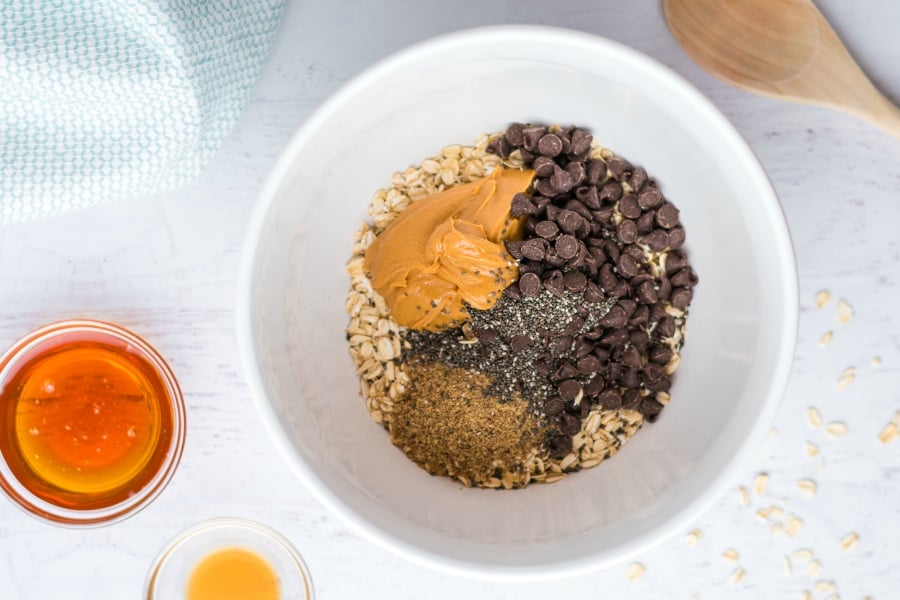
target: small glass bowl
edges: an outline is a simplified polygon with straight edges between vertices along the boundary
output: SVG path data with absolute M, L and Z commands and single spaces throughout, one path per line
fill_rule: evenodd
M 201 522 L 183 531 L 159 553 L 147 577 L 144 600 L 168 600 L 184 598 L 190 576 L 200 562 L 214 552 L 231 548 L 238 548 L 256 553 L 268 563 L 278 577 L 280 588 L 280 597 L 284 600 L 314 600 L 313 584 L 307 567 L 301 555 L 286 537 L 269 527 L 248 519 L 229 517 L 220 517 Z
M 153 367 L 166 394 L 164 401 L 168 401 L 172 416 L 172 432 L 168 448 L 156 450 L 165 453 L 157 473 L 138 490 L 120 502 L 102 507 L 80 509 L 57 505 L 38 496 L 19 480 L 10 467 L 4 454 L 0 451 L 0 487 L 13 502 L 33 516 L 57 525 L 85 527 L 108 525 L 122 520 L 138 512 L 158 496 L 170 481 L 180 461 L 184 445 L 186 426 L 186 412 L 182 393 L 173 373 L 161 355 L 149 344 L 134 333 L 111 323 L 86 319 L 54 322 L 31 332 L 18 341 L 0 357 L 0 391 L 19 364 L 69 341 L 90 341 L 124 348 L 143 359 Z

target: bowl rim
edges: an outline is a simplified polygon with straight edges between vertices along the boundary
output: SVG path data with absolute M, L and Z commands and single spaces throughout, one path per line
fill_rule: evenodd
M 696 521 L 726 490 L 743 467 L 748 465 L 769 428 L 782 399 L 792 367 L 798 331 L 799 309 L 797 264 L 785 215 L 769 178 L 752 149 L 721 111 L 685 78 L 657 60 L 633 48 L 594 34 L 564 28 L 532 25 L 503 25 L 467 29 L 421 41 L 383 58 L 349 80 L 315 109 L 284 147 L 266 179 L 250 219 L 239 271 L 236 308 L 236 326 L 243 370 L 257 410 L 278 451 L 315 498 L 356 533 L 387 550 L 420 565 L 456 575 L 499 581 L 540 581 L 587 573 L 623 562 L 653 548 Z M 422 549 L 369 522 L 337 496 L 294 451 L 289 437 L 266 394 L 257 366 L 252 331 L 253 279 L 261 233 L 276 192 L 308 139 L 348 102 L 375 81 L 435 53 L 443 54 L 474 42 L 502 43 L 524 37 L 536 44 L 542 41 L 598 49 L 618 60 L 639 64 L 665 83 L 680 90 L 732 148 L 735 158 L 766 193 L 757 200 L 770 225 L 769 240 L 781 258 L 780 275 L 785 294 L 781 301 L 780 337 L 774 347 L 777 355 L 767 393 L 751 429 L 737 450 L 705 490 L 657 527 L 609 551 L 537 565 L 489 565 L 451 558 Z

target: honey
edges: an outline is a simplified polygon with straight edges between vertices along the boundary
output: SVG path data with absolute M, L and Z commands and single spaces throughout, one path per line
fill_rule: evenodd
M 7 467 L 16 480 L 37 498 L 52 505 L 74 510 L 103 509 L 129 500 L 152 483 L 168 460 L 173 442 L 175 414 L 169 386 L 151 357 L 135 343 L 141 342 L 87 327 L 63 331 L 25 348 L 14 361 L 7 359 L 0 366 L 4 371 L 0 387 L 0 416 L 3 420 L 0 448 Z
M 267 561 L 256 553 L 240 548 L 227 548 L 215 552 L 205 557 L 193 570 L 188 581 L 186 600 L 278 600 L 280 596 L 278 577 Z

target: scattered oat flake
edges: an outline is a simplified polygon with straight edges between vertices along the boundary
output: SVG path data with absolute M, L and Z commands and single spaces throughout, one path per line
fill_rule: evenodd
M 898 426 L 893 422 L 886 425 L 881 431 L 878 436 L 879 441 L 883 444 L 887 444 L 896 439 L 900 435 L 900 431 L 898 431 Z
M 814 555 L 812 551 L 813 550 L 805 549 L 798 549 L 793 552 L 792 556 L 795 561 L 807 561 L 813 558 Z
M 805 444 L 806 452 L 811 457 L 816 457 L 819 453 L 819 449 L 816 445 L 811 442 L 807 441 Z
M 831 342 L 833 338 L 833 331 L 827 331 L 820 337 L 819 342 L 819 346 L 824 348 L 828 346 Z
M 830 300 L 830 292 L 827 290 L 821 290 L 816 293 L 814 298 L 816 306 L 820 309 L 824 307 Z
M 882 364 L 882 359 L 878 356 L 874 356 L 872 359 L 871 363 L 872 367 L 878 367 Z
M 843 390 L 847 388 L 855 379 L 855 368 L 851 366 L 845 369 L 842 373 L 836 384 L 836 390 Z
M 822 425 L 822 421 L 821 416 L 818 410 L 814 407 L 809 407 L 807 410 L 807 415 L 809 423 L 812 427 L 816 428 Z
M 846 552 L 851 550 L 859 541 L 859 536 L 854 531 L 844 536 L 840 541 L 840 547 L 842 551 Z
M 732 548 L 730 548 L 723 551 L 722 556 L 724 559 L 730 562 L 736 562 L 739 558 L 739 552 Z
M 734 584 L 738 584 L 744 579 L 746 575 L 746 571 L 741 567 L 739 567 L 733 571 L 730 577 L 730 582 Z
M 814 495 L 817 491 L 817 485 L 815 481 L 811 479 L 800 479 L 797 483 L 798 489 L 804 494 L 808 496 Z
M 783 558 L 783 560 L 785 575 L 791 575 L 792 573 L 792 565 L 791 560 L 789 556 L 785 555 Z
M 790 536 L 794 537 L 798 534 L 804 523 L 802 519 L 792 514 L 787 518 L 785 525 L 785 533 Z
M 836 591 L 836 585 L 831 581 L 819 581 L 815 583 L 814 588 L 815 591 L 821 593 L 832 593 Z
M 745 506 L 750 503 L 750 498 L 749 493 L 746 487 L 740 486 L 738 489 L 740 503 Z
M 770 533 L 774 536 L 780 535 L 784 530 L 784 526 L 780 523 L 774 523 L 770 528 Z
M 838 438 L 843 437 L 848 433 L 848 428 L 846 424 L 842 422 L 837 421 L 829 424 L 826 429 L 827 433 L 834 437 Z
M 638 580 L 644 574 L 646 569 L 642 564 L 638 563 L 632 563 L 628 568 L 626 572 L 626 576 L 627 580 L 633 582 Z
M 761 508 L 756 511 L 755 514 L 759 521 L 764 522 L 770 517 L 768 509 Z
M 853 309 L 845 300 L 841 299 L 838 303 L 837 307 L 836 312 L 837 319 L 839 323 L 844 324 L 849 323 L 853 316 Z
M 805 589 L 802 593 L 802 597 L 801 595 L 802 600 L 813 600 L 813 596 L 811 592 Z
M 701 536 L 701 532 L 699 529 L 695 529 L 687 534 L 686 539 L 686 543 L 691 546 L 693 546 L 697 544 Z
M 768 511 L 770 516 L 774 518 L 779 518 L 784 515 L 784 510 L 778 506 L 774 505 L 769 507 Z
M 822 564 L 817 560 L 812 560 L 807 566 L 806 571 L 806 575 L 811 579 L 815 578 L 821 573 L 822 569 Z
M 761 495 L 765 493 L 767 489 L 768 483 L 768 473 L 759 473 L 756 477 L 754 483 L 754 491 L 757 495 Z

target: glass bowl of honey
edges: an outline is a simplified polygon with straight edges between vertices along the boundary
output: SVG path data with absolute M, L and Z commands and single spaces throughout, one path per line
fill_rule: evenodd
M 220 517 L 201 522 L 182 532 L 160 552 L 149 572 L 145 587 L 145 600 L 167 600 L 175 598 L 186 600 L 314 600 L 314 590 L 308 569 L 301 555 L 286 537 L 267 526 L 251 520 L 232 517 Z
M 171 479 L 182 454 L 185 432 L 185 409 L 182 394 L 172 371 L 157 351 L 137 335 L 113 324 L 91 320 L 72 320 L 45 325 L 16 342 L 0 359 L 0 487 L 18 505 L 35 516 L 59 525 L 84 526 L 111 524 L 135 513 L 155 498 Z

